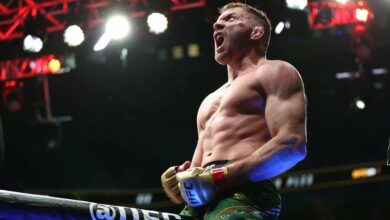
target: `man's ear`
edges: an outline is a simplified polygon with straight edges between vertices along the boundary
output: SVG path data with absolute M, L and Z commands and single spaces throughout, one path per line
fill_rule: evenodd
M 251 35 L 251 39 L 253 40 L 257 40 L 261 39 L 262 35 L 263 37 L 265 30 L 264 32 L 264 27 L 262 26 L 256 26 L 254 27 L 253 27 Z

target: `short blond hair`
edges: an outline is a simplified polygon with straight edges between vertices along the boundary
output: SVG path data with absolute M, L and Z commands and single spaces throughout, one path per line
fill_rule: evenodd
M 255 21 L 258 21 L 264 28 L 265 40 L 263 41 L 264 45 L 264 51 L 266 54 L 270 40 L 271 34 L 272 26 L 267 16 L 264 12 L 249 5 L 241 3 L 229 3 L 220 8 L 219 11 L 220 15 L 221 14 L 229 9 L 234 8 L 241 8 L 245 10 L 247 12 L 253 15 L 257 18 L 259 18 Z

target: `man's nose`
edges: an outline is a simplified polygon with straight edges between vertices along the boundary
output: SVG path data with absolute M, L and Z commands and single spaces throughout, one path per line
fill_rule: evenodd
M 218 30 L 222 28 L 223 28 L 223 23 L 222 22 L 217 20 L 214 24 L 213 27 L 214 30 Z

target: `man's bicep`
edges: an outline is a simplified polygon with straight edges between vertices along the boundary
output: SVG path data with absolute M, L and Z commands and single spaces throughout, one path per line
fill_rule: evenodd
M 304 90 L 303 82 L 297 70 L 292 65 L 285 62 L 280 62 L 271 67 L 261 80 L 267 98 L 266 101 L 266 107 L 265 111 L 267 123 L 269 129 L 272 137 L 276 136 L 278 134 L 285 135 L 283 134 L 292 135 L 305 135 L 305 128 L 306 110 Z
M 306 131 L 305 127 L 306 121 L 306 116 L 305 97 L 303 91 L 296 91 L 296 92 L 287 97 L 281 97 L 277 95 L 272 95 L 267 98 L 265 114 L 268 127 L 272 137 L 273 137 L 279 134 L 289 136 L 296 136 L 305 139 L 301 141 L 306 141 Z

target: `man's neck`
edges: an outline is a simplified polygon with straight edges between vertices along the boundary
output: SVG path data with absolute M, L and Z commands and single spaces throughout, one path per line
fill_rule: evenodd
M 254 51 L 240 59 L 237 59 L 235 62 L 231 62 L 231 63 L 227 65 L 228 77 L 228 82 L 231 83 L 235 79 L 240 76 L 253 71 L 259 67 L 266 59 L 266 56 L 263 54 L 257 54 Z

